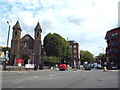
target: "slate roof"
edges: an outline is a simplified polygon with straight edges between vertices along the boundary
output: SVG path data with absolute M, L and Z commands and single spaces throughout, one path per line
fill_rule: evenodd
M 41 26 L 40 26 L 39 22 L 38 22 L 35 28 L 35 31 L 39 31 L 40 30 L 42 32 Z

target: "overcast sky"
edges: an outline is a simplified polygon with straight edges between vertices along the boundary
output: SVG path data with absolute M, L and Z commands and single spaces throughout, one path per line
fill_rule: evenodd
M 59 34 L 67 40 L 67 38 L 70 40 L 74 40 L 80 44 L 80 50 L 87 50 L 91 52 L 92 54 L 97 55 L 103 52 L 103 47 L 105 50 L 106 46 L 106 43 L 105 38 L 104 40 L 107 31 L 112 29 L 118 27 L 118 1 L 120 0 L 1 0 L 0 3 L 0 46 L 6 46 L 7 40 L 8 25 L 7 22 L 8 20 L 10 23 L 11 28 L 10 35 L 10 39 L 9 46 L 11 46 L 12 30 L 13 32 L 12 28 L 15 24 L 18 19 L 22 29 L 22 35 L 23 37 L 26 33 L 30 34 L 34 39 L 34 29 L 38 21 L 40 22 L 42 30 L 42 41 L 47 33 L 57 33 Z

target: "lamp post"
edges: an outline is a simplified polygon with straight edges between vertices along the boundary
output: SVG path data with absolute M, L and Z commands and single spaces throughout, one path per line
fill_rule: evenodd
M 8 49 L 9 37 L 10 29 L 10 25 L 8 21 L 7 22 L 8 26 L 9 24 L 8 33 L 7 41 L 7 45 L 6 50 L 7 48 L 6 53 L 6 57 L 4 62 L 3 60 L 3 69 L 5 72 L 6 68 L 6 62 L 8 58 Z
M 9 26 L 8 32 L 7 43 L 7 47 L 8 49 L 9 37 L 10 29 L 10 25 L 8 21 L 7 22 Z

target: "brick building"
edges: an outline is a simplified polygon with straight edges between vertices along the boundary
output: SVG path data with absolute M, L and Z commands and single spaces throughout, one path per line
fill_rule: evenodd
M 17 62 L 14 61 L 17 59 L 23 59 L 24 61 L 23 65 L 28 64 L 28 60 L 29 61 L 32 63 L 37 64 L 41 63 L 41 34 L 42 30 L 40 26 L 39 21 L 37 24 L 34 30 L 34 39 L 28 34 L 24 35 L 26 36 L 21 37 L 21 34 L 22 30 L 20 26 L 19 21 L 17 21 L 15 25 L 13 27 L 13 33 L 11 43 L 10 58 L 9 64 L 12 65 L 13 65 Z
M 119 65 L 120 63 L 119 64 L 120 60 L 120 27 L 116 28 L 115 28 L 111 30 L 107 31 L 105 38 L 107 43 L 106 51 L 107 61 L 110 63 L 114 63 L 115 65 Z
M 68 41 L 70 45 L 70 46 L 72 49 L 72 59 L 71 63 L 73 64 L 76 63 L 77 65 L 80 60 L 80 53 L 79 44 L 76 42 L 72 40 L 73 41 Z

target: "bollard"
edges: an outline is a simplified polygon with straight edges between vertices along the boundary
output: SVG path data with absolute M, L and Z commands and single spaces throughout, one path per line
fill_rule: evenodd
M 107 69 L 105 65 L 104 67 L 104 71 L 107 71 Z

